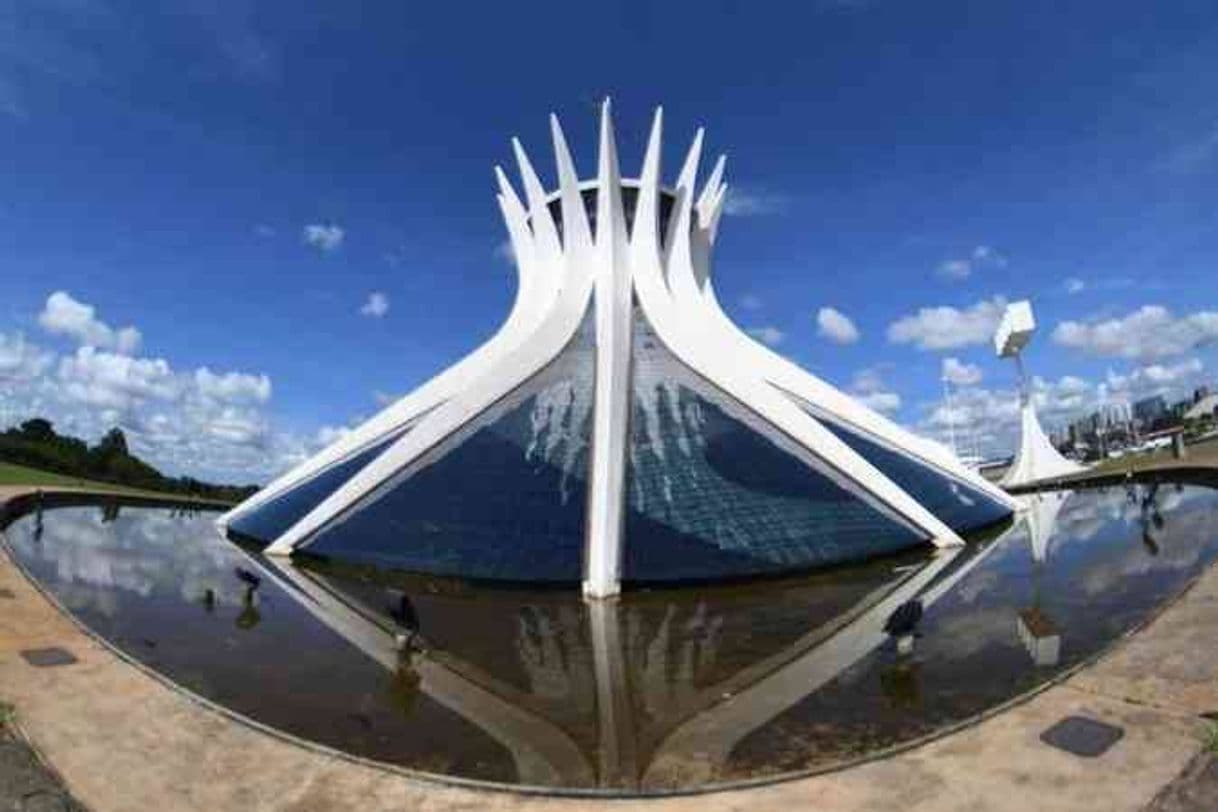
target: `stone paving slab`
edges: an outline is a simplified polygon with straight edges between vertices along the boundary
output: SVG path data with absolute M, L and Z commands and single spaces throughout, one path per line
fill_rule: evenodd
M 1218 712 L 1218 641 L 1214 638 L 1218 625 L 1218 598 L 1208 594 L 1218 583 L 1218 578 L 1212 570 L 1194 588 L 1153 623 L 1149 633 L 1138 634 L 1101 661 L 1076 675 L 1070 682 L 1081 689 L 1196 715 Z
M 1193 655 L 1209 655 L 1214 645 L 1198 646 L 1196 636 L 1205 625 L 1218 629 L 1218 569 L 1205 574 L 1193 590 L 1110 657 L 1024 702 L 962 731 L 887 758 L 837 772 L 750 789 L 691 796 L 621 801 L 545 797 L 459 787 L 414 778 L 287 741 L 233 719 L 178 692 L 94 641 L 45 600 L 4 555 L 0 555 L 0 587 L 14 591 L 0 613 L 0 698 L 16 704 L 29 739 L 63 777 L 70 791 L 95 812 L 290 811 L 409 809 L 418 811 L 646 808 L 656 810 L 858 809 L 872 812 L 1078 810 L 1141 810 L 1187 767 L 1200 749 L 1202 722 L 1194 714 L 1207 700 L 1209 660 L 1193 661 Z M 1038 736 L 1068 715 L 1081 715 L 1124 728 L 1125 736 L 1098 758 L 1079 758 L 1044 744 Z M 79 663 L 51 669 L 35 669 L 18 656 L 22 647 L 60 645 L 79 657 Z M 1138 668 L 1154 670 L 1156 681 L 1142 686 L 1141 700 L 1126 700 Z

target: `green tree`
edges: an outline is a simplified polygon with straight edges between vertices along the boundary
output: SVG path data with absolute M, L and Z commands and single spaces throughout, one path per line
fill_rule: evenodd
M 23 422 L 20 426 L 20 437 L 33 442 L 50 442 L 58 438 L 51 422 L 42 418 L 34 418 Z

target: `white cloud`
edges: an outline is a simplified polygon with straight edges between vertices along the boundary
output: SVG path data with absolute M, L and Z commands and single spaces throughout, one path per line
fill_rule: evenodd
M 205 366 L 196 370 L 194 374 L 195 387 L 202 396 L 226 403 L 265 403 L 269 401 L 272 393 L 271 381 L 266 374 L 256 375 L 236 372 L 214 373 Z
M 1147 305 L 1123 317 L 1092 322 L 1064 321 L 1053 330 L 1052 338 L 1059 345 L 1094 355 L 1143 360 L 1163 358 L 1186 353 L 1218 340 L 1218 311 L 1200 311 L 1186 316 L 1176 317 L 1163 306 Z
M 922 350 L 942 350 L 990 343 L 1007 302 L 1002 296 L 987 300 L 982 300 L 964 309 L 947 306 L 921 308 L 917 313 L 902 317 L 888 327 L 887 335 L 890 342 L 900 344 L 912 344 Z
M 1196 382 L 1203 371 L 1203 364 L 1200 359 L 1194 358 L 1171 365 L 1153 364 L 1141 367 L 1122 374 L 1109 371 L 1105 379 L 1105 383 L 1108 393 L 1121 394 L 1129 398 L 1142 397 L 1153 394 L 1164 394 L 1189 388 L 1191 384 Z
M 960 386 L 974 385 L 981 382 L 983 375 L 981 368 L 976 365 L 963 362 L 954 357 L 943 358 L 941 377 L 948 382 Z
M 987 245 L 978 245 L 967 256 L 948 259 L 940 263 L 936 270 L 937 274 L 943 278 L 953 280 L 962 280 L 968 278 L 976 271 L 988 268 L 1004 268 L 1008 263 L 1007 258 L 992 247 Z
M 58 369 L 58 379 L 72 399 L 88 405 L 119 410 L 129 409 L 151 399 L 170 400 L 179 393 L 178 382 L 168 363 L 164 359 L 134 358 L 86 346 L 78 348 L 75 355 L 61 358 Z
M 946 260 L 939 265 L 937 269 L 938 275 L 944 278 L 951 279 L 964 279 L 971 275 L 972 271 L 972 265 L 968 260 L 962 259 L 954 259 L 952 260 Z
M 729 186 L 723 205 L 724 214 L 731 216 L 754 216 L 772 214 L 780 212 L 786 208 L 788 203 L 786 196 L 757 189 L 747 190 Z
M 378 291 L 370 293 L 367 300 L 361 307 L 359 311 L 361 315 L 378 319 L 384 317 L 390 309 L 390 302 L 388 297 L 385 293 Z
M 351 429 L 345 426 L 331 426 L 327 425 L 319 428 L 314 437 L 314 442 L 316 446 L 323 448 L 330 445 L 350 433 Z
M 263 223 L 259 223 L 254 226 L 253 230 L 256 236 L 266 239 L 273 238 L 276 234 L 276 230 L 271 226 Z
M 851 344 L 857 342 L 860 336 L 860 332 L 852 321 L 844 314 L 832 307 L 821 307 L 817 313 L 816 320 L 818 328 L 818 335 L 826 339 L 839 344 Z
M 1194 358 L 1172 365 L 1151 364 L 1119 373 L 1110 370 L 1102 380 L 1096 381 L 1068 375 L 1053 381 L 1036 378 L 1032 381 L 1033 395 L 1041 423 L 1050 431 L 1062 428 L 1068 423 L 1086 416 L 1107 404 L 1132 401 L 1155 394 L 1161 394 L 1170 399 L 1182 397 L 1203 380 L 1204 369 L 1200 360 Z M 921 404 L 925 415 L 918 425 L 918 430 L 946 442 L 954 429 L 958 445 L 971 450 L 975 443 L 985 454 L 1010 453 L 1015 449 L 1019 429 L 1018 394 L 1013 385 L 1008 388 L 991 389 L 973 386 L 962 388 L 953 393 L 950 407 L 942 399 Z
M 1088 287 L 1085 281 L 1076 277 L 1070 277 L 1065 280 L 1064 286 L 1067 293 L 1073 295 L 1083 291 Z
M 510 240 L 504 240 L 496 244 L 493 254 L 496 259 L 512 265 L 516 264 L 514 248 Z
M 20 334 L 0 334 L 0 428 L 38 415 L 53 421 L 59 431 L 93 442 L 116 425 L 126 433 L 133 452 L 170 475 L 187 474 L 217 481 L 245 483 L 266 480 L 317 449 L 313 437 L 275 429 L 269 414 L 273 388 L 268 375 L 234 371 L 216 371 L 205 365 L 189 371 L 176 371 L 168 360 L 122 353 L 87 344 L 62 355 L 31 342 Z M 106 341 L 96 318 L 84 304 L 59 300 L 47 309 L 54 332 Z M 121 344 L 113 330 L 111 344 Z
M 375 404 L 381 407 L 387 406 L 401 399 L 404 395 L 401 393 L 391 393 L 378 390 L 373 392 L 373 400 Z
M 54 354 L 26 341 L 25 336 L 19 333 L 10 337 L 0 333 L 0 382 L 21 382 L 39 378 L 54 360 Z
M 872 367 L 861 370 L 855 375 L 850 387 L 853 396 L 864 405 L 874 410 L 882 412 L 894 412 L 902 406 L 900 395 L 890 389 L 885 382 L 879 369 Z
M 751 336 L 768 345 L 775 346 L 781 343 L 785 337 L 785 333 L 777 327 L 770 325 L 765 325 L 749 328 L 747 331 Z
M 865 395 L 856 395 L 856 399 L 866 406 L 876 411 L 883 412 L 893 412 L 897 410 L 901 407 L 902 401 L 899 395 L 894 392 L 886 391 L 882 392 L 877 392 Z
M 38 318 L 40 325 L 50 333 L 70 337 L 82 345 L 128 354 L 135 353 L 141 342 L 141 333 L 132 326 L 114 329 L 96 317 L 96 309 L 91 305 L 78 301 L 65 291 L 56 291 L 49 296 Z
M 746 294 L 740 298 L 740 306 L 747 310 L 753 311 L 760 310 L 763 305 L 762 299 L 758 296 L 754 294 Z
M 1019 397 L 1015 388 L 993 389 L 971 386 L 955 390 L 949 402 L 940 400 L 923 403 L 925 415 L 916 428 L 922 432 L 946 444 L 954 436 L 958 448 L 963 451 L 977 450 L 984 454 L 1012 453 L 1016 444 L 1019 422 Z M 1096 389 L 1081 379 L 1066 377 L 1054 383 L 1035 378 L 1032 383 L 1038 414 L 1047 431 L 1053 430 L 1069 420 L 1082 416 L 1095 406 L 1097 399 Z
M 340 226 L 333 224 L 307 224 L 302 231 L 302 238 L 304 243 L 315 248 L 324 253 L 329 253 L 337 250 L 345 240 L 345 230 Z

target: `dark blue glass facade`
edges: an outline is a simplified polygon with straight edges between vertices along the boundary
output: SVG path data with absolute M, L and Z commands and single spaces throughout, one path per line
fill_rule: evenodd
M 820 461 L 801 452 L 753 412 L 685 367 L 663 345 L 636 307 L 633 342 L 633 389 L 624 545 L 623 579 L 632 582 L 716 579 L 766 574 L 858 560 L 924 543 L 927 537 L 877 509 L 834 480 Z
M 240 540 L 268 545 L 356 474 L 405 432 L 398 432 L 325 469 L 311 479 L 285 492 L 230 522 L 228 532 Z
M 309 554 L 432 574 L 518 581 L 578 581 L 582 579 L 587 495 L 587 478 L 594 384 L 594 345 L 589 318 L 572 341 L 549 366 L 451 437 L 426 459 L 405 470 L 371 496 L 306 542 L 302 550 Z
M 909 456 L 895 451 L 857 431 L 852 430 L 826 417 L 818 417 L 819 422 L 947 525 L 958 532 L 965 532 L 991 525 L 1010 517 L 1012 511 L 996 500 L 975 488 L 937 471 Z

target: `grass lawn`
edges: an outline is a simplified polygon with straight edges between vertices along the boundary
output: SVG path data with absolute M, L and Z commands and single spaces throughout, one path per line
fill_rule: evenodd
M 121 494 L 163 497 L 170 497 L 185 501 L 193 501 L 193 497 L 181 494 L 175 494 L 136 488 L 84 479 L 0 461 L 0 486 L 10 485 L 21 486 L 54 486 L 84 488 Z
M 1169 449 L 1160 449 L 1152 453 L 1138 454 L 1120 458 L 1103 460 L 1090 469 L 1092 473 L 1112 473 L 1132 470 L 1136 472 L 1180 465 L 1197 465 L 1218 467 L 1218 439 L 1209 439 L 1202 442 L 1186 446 L 1186 458 L 1177 461 Z

